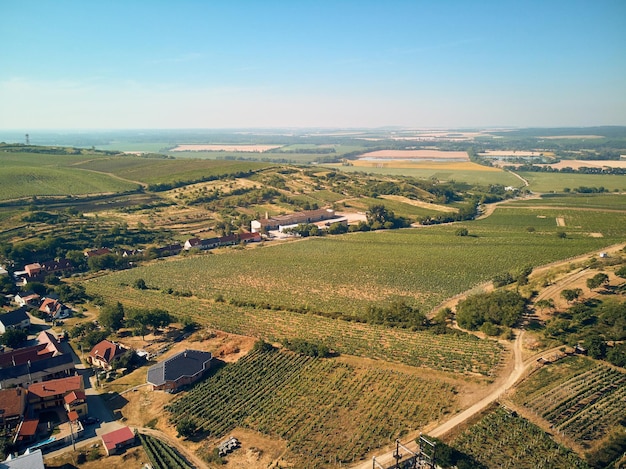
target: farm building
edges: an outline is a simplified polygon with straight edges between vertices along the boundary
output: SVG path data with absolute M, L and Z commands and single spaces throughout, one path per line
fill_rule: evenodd
M 107 455 L 116 454 L 126 447 L 131 446 L 135 443 L 135 435 L 129 427 L 125 426 L 117 430 L 102 435 L 101 438 Z
M 95 345 L 90 352 L 87 360 L 91 365 L 107 370 L 111 370 L 111 362 L 116 358 L 128 351 L 127 348 L 118 343 L 112 342 L 105 339 Z
M 207 250 L 219 247 L 234 245 L 241 243 L 259 242 L 262 239 L 259 233 L 237 233 L 215 238 L 209 238 L 205 239 L 195 238 L 188 239 L 185 243 L 183 249 L 187 251 L 194 248 L 202 250 Z
M 40 296 L 32 291 L 22 292 L 15 295 L 14 300 L 19 306 L 34 306 L 38 305 L 40 300 Z
M 212 353 L 208 352 L 193 350 L 185 350 L 149 368 L 147 378 L 147 382 L 152 385 L 153 390 L 164 390 L 172 392 L 185 385 L 191 384 L 202 378 L 211 365 Z
M 66 306 L 57 299 L 51 298 L 45 298 L 41 304 L 39 311 L 46 314 L 49 320 L 58 319 L 62 319 L 71 316 L 72 310 Z
M 24 307 L 23 307 L 1 315 L 0 316 L 0 334 L 4 334 L 8 329 L 27 329 L 30 325 L 30 319 Z
M 292 226 L 300 224 L 305 224 L 318 222 L 335 218 L 335 212 L 331 209 L 320 209 L 316 210 L 311 210 L 285 215 L 276 216 L 263 218 L 259 220 L 253 220 L 251 223 L 251 230 L 253 233 L 265 231 L 279 230 L 283 227 Z

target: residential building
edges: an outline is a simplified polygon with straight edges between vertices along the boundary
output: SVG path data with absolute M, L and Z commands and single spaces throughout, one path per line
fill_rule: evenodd
M 30 319 L 27 313 L 25 306 L 17 309 L 10 312 L 6 313 L 0 315 L 0 334 L 4 334 L 8 329 L 26 329 L 30 327 Z
M 83 408 L 86 415 L 86 400 L 84 392 L 84 385 L 82 376 L 78 375 L 74 375 L 66 378 L 51 380 L 32 384 L 28 387 L 27 402 L 30 410 L 39 411 L 46 409 L 59 407 L 66 408 L 66 404 L 65 397 L 71 394 L 76 394 L 70 398 L 70 403 L 81 399 L 81 395 L 84 402 L 76 402 L 76 408 Z M 76 410 L 73 406 L 70 410 Z
M 108 371 L 111 370 L 111 362 L 117 357 L 130 350 L 120 344 L 105 339 L 94 346 L 90 352 L 88 358 L 88 362 L 92 365 Z
M 4 430 L 9 429 L 16 428 L 23 418 L 26 406 L 26 390 L 21 387 L 15 387 L 17 388 L 3 389 L 0 390 L 0 429 Z
M 0 389 L 5 389 L 12 386 L 16 386 L 20 385 L 26 387 L 33 383 L 38 383 L 43 381 L 71 376 L 76 372 L 72 356 L 69 354 L 62 354 L 37 361 L 14 366 L 9 366 L 0 370 Z
M 172 392 L 177 390 L 181 387 L 195 382 L 202 378 L 206 372 L 210 369 L 212 357 L 212 353 L 196 350 L 185 350 L 150 367 L 148 371 L 147 382 L 152 385 L 153 390 L 164 390 Z
M 309 210 L 286 215 L 281 215 L 270 217 L 267 216 L 259 220 L 253 220 L 251 223 L 251 229 L 252 233 L 265 231 L 280 230 L 281 227 L 302 224 L 308 224 L 335 218 L 335 212 L 331 209 L 319 209 L 317 210 Z

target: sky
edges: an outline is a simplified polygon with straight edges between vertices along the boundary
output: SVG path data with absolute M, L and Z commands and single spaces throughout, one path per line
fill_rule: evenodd
M 544 127 L 626 125 L 626 0 L 479 1 L 454 0 L 321 0 L 249 1 L 149 0 L 66 1 L 0 0 L 0 130 L 62 129 L 271 128 L 299 127 L 350 128 L 394 126 L 413 128 Z

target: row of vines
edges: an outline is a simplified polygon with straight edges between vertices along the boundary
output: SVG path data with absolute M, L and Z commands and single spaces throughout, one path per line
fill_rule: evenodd
M 287 440 L 289 449 L 298 461 L 298 467 L 317 467 L 321 464 L 338 464 L 360 460 L 370 451 L 392 441 L 406 432 L 423 426 L 431 421 L 439 419 L 456 409 L 455 389 L 450 384 L 423 379 L 417 376 L 396 371 L 353 367 L 333 360 L 314 358 L 281 351 L 262 352 L 257 351 L 223 368 L 166 407 L 173 422 L 186 417 L 194 421 L 200 431 L 214 438 L 220 438 L 237 427 L 244 427 Z
M 588 448 L 593 442 L 601 439 L 607 434 L 608 430 L 626 416 L 626 373 L 606 364 L 597 363 L 590 369 L 578 373 L 555 386 L 545 386 L 537 390 L 533 395 L 521 396 L 517 401 L 552 424 L 557 431 Z
M 548 435 L 535 425 L 520 417 L 512 415 L 502 408 L 498 408 L 486 416 L 459 436 L 453 442 L 453 446 L 460 451 L 471 456 L 485 466 L 489 468 L 507 469 L 564 468 L 576 468 L 585 469 L 589 466 L 574 453 L 553 441 Z
M 171 447 L 157 438 L 147 435 L 139 433 L 139 438 L 144 449 L 147 454 L 154 469 L 192 469 L 193 467 Z

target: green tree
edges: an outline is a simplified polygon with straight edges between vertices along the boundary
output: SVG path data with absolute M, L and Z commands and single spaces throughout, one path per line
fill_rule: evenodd
M 578 288 L 574 288 L 576 289 L 566 289 L 561 291 L 561 296 L 569 303 L 571 303 L 577 300 L 582 294 L 582 289 Z
M 176 426 L 176 429 L 178 433 L 178 437 L 188 438 L 194 435 L 196 431 L 197 427 L 196 423 L 193 419 L 189 418 L 183 418 L 179 420 Z
M 587 351 L 589 356 L 595 359 L 602 359 L 606 357 L 607 351 L 607 347 L 605 341 L 598 335 L 594 335 L 589 337 L 585 340 L 583 344 Z
M 26 331 L 22 329 L 16 328 L 8 328 L 4 334 L 0 335 L 0 343 L 11 348 L 15 348 L 19 346 L 23 342 L 27 339 L 28 335 Z
M 486 321 L 496 325 L 511 327 L 521 318 L 525 311 L 526 301 L 522 296 L 515 292 L 502 290 L 489 293 L 483 293 L 471 296 L 459 302 L 457 306 L 456 318 L 459 325 L 464 328 L 472 330 L 478 330 Z
M 623 266 L 615 272 L 616 275 L 622 278 L 625 278 L 626 280 L 626 265 L 624 266 Z
M 141 278 L 139 278 L 135 280 L 134 285 L 133 283 L 134 288 L 141 290 L 146 290 L 147 288 L 146 282 Z
M 99 321 L 102 326 L 109 329 L 113 331 L 117 331 L 123 327 L 124 315 L 124 309 L 122 304 L 118 302 L 116 305 L 110 306 L 106 306 L 102 307 L 99 316 Z
M 467 228 L 460 228 L 455 231 L 455 235 L 458 236 L 464 237 L 469 235 L 469 232 Z
M 608 283 L 609 279 L 608 275 L 604 273 L 597 273 L 597 274 L 590 278 L 586 280 L 586 284 L 589 289 L 593 290 L 599 287 Z

